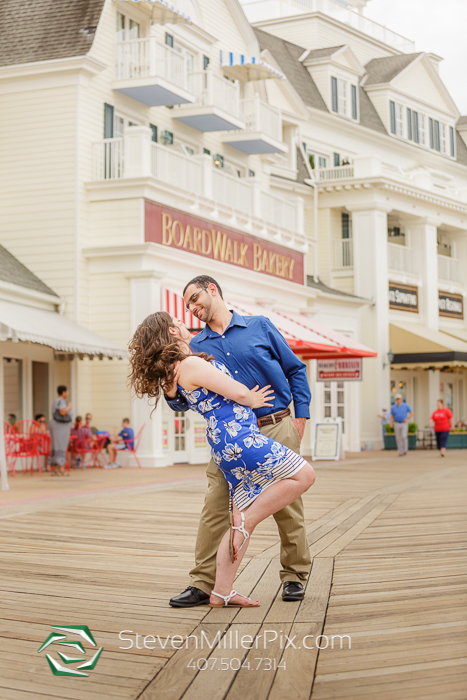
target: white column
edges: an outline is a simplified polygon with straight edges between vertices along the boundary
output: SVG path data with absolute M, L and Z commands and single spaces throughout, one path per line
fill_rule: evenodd
M 3 376 L 3 359 L 0 355 L 0 472 L 1 490 L 5 491 L 9 490 L 6 461 L 4 437 L 4 399 Z
M 135 399 L 132 403 L 132 423 L 136 434 L 143 424 L 145 424 L 138 453 L 142 466 L 160 467 L 168 465 L 168 458 L 162 450 L 162 408 L 161 401 L 151 417 L 153 406 L 149 405 L 147 399 Z M 164 274 L 153 270 L 149 270 L 131 273 L 127 275 L 130 279 L 130 309 L 131 329 L 132 333 L 142 321 L 149 315 L 161 309 L 161 280 Z
M 420 299 L 420 309 L 424 324 L 429 328 L 437 331 L 439 327 L 438 288 L 438 260 L 437 237 L 437 228 L 440 222 L 436 219 L 421 219 L 421 220 L 410 226 L 410 233 L 414 237 L 415 249 L 419 263 L 422 282 L 422 287 L 419 291 Z
M 440 397 L 440 370 L 428 370 L 428 406 L 427 408 L 428 414 L 426 422 L 427 426 L 429 417 L 436 407 L 437 401 Z M 414 420 L 419 423 L 420 417 L 414 416 Z
M 376 359 L 364 359 L 363 382 L 361 393 L 362 418 L 361 440 L 373 441 L 375 447 L 382 444 L 378 414 L 383 406 L 389 405 L 390 383 L 390 369 L 387 363 L 387 354 L 390 349 L 389 344 L 388 262 L 387 251 L 387 214 L 392 208 L 376 203 L 352 205 L 347 207 L 352 213 L 352 224 L 354 247 L 354 284 L 355 294 L 372 301 L 374 305 L 362 310 L 361 321 L 362 341 L 379 353 Z
M 151 175 L 151 131 L 148 127 L 140 126 L 131 126 L 124 129 L 124 176 L 128 178 L 135 177 L 145 177 Z

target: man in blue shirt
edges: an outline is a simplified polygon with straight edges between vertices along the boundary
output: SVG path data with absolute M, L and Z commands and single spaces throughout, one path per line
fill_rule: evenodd
M 395 397 L 395 404 L 392 406 L 390 416 L 390 423 L 391 427 L 394 427 L 396 442 L 399 456 L 405 456 L 408 452 L 408 421 L 413 415 L 413 411 L 407 403 L 403 402 L 403 398 L 401 394 L 397 394 Z
M 309 417 L 310 391 L 305 364 L 298 359 L 276 327 L 265 316 L 243 317 L 234 311 L 229 311 L 223 299 L 219 284 L 210 276 L 195 277 L 184 289 L 184 299 L 188 310 L 207 325 L 190 342 L 193 352 L 205 352 L 226 365 L 234 378 L 248 387 L 271 385 L 275 394 L 273 408 L 263 407 L 255 411 L 261 432 L 299 453 L 306 422 Z M 215 579 L 217 548 L 229 525 L 228 504 L 228 485 L 220 470 L 211 459 L 207 469 L 208 487 L 199 526 L 195 552 L 196 567 L 189 573 L 193 584 L 169 601 L 172 607 L 189 607 L 208 603 Z M 281 543 L 281 580 L 283 584 L 282 599 L 288 601 L 301 600 L 304 596 L 303 584 L 309 573 L 311 562 L 306 534 L 302 498 L 273 515 L 279 528 Z M 188 404 L 178 392 L 165 397 L 173 411 L 188 411 Z M 289 406 L 293 399 L 295 418 L 291 417 Z

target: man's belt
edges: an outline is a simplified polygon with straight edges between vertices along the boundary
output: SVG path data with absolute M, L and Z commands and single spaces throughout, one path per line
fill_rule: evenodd
M 279 423 L 283 419 L 291 414 L 291 412 L 289 408 L 286 409 L 279 412 L 262 417 L 258 419 L 258 427 L 262 427 L 266 425 Z

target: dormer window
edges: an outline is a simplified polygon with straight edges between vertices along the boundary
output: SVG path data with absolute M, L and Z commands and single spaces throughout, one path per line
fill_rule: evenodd
M 357 86 L 348 82 L 348 81 L 332 76 L 331 79 L 331 94 L 332 108 L 333 112 L 343 116 L 350 117 L 356 120 L 358 119 L 358 99 Z
M 397 136 L 403 137 L 403 110 L 402 105 L 398 104 L 393 101 L 390 101 L 391 132 Z

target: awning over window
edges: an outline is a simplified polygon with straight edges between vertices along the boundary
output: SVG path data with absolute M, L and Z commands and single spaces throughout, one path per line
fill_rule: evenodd
M 445 332 L 434 330 L 420 324 L 392 323 L 390 327 L 390 349 L 394 353 L 393 368 L 398 369 L 410 365 L 411 369 L 419 368 L 426 369 L 441 369 L 447 367 L 467 367 L 467 342 Z
M 238 53 L 221 50 L 220 58 L 221 66 L 224 70 L 225 74 L 233 79 L 260 80 L 274 78 L 281 79 L 285 78 L 284 74 L 260 58 L 247 56 Z
M 186 308 L 181 290 L 169 287 L 165 287 L 162 291 L 162 310 L 166 311 L 176 318 L 182 320 L 189 330 L 201 330 L 205 324 L 192 314 L 186 310 Z
M 183 21 L 190 23 L 193 19 L 183 7 L 187 4 L 182 0 L 174 0 L 174 2 L 163 0 L 143 0 L 152 6 L 152 19 L 161 24 L 169 23 L 174 24 Z
M 48 346 L 60 353 L 117 358 L 123 358 L 127 357 L 127 351 L 116 344 L 90 331 L 58 313 L 11 302 L 0 300 L 0 341 L 10 340 L 36 343 Z

